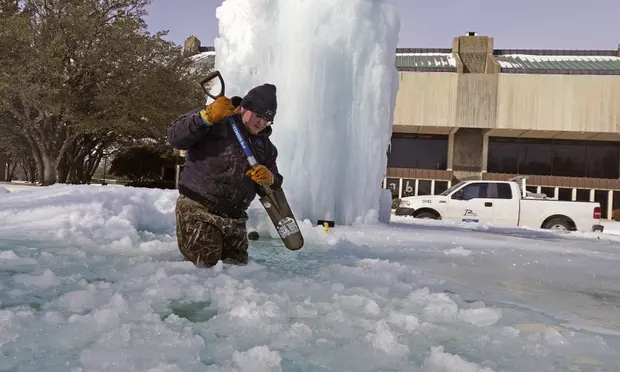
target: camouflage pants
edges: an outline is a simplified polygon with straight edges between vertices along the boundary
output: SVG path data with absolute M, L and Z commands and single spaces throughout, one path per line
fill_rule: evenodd
M 176 204 L 177 238 L 179 249 L 185 259 L 200 267 L 212 267 L 220 260 L 226 263 L 237 264 L 246 264 L 248 260 L 248 243 L 246 231 L 246 218 L 235 219 L 227 218 L 212 214 L 203 205 L 180 194 Z

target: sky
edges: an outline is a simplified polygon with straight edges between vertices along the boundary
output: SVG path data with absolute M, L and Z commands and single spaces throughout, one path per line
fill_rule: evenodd
M 494 37 L 494 48 L 511 49 L 525 48 L 538 49 L 617 49 L 620 42 L 620 26 L 618 22 L 620 11 L 620 0 L 591 0 L 587 1 L 571 0 L 448 0 L 441 1 L 422 0 L 384 0 L 397 8 L 401 18 L 401 27 L 398 47 L 409 48 L 451 48 L 452 39 L 473 30 L 479 35 Z M 167 39 L 181 45 L 188 36 L 194 35 L 200 39 L 203 46 L 212 46 L 218 32 L 216 10 L 223 0 L 152 0 L 146 19 L 150 31 L 169 30 Z

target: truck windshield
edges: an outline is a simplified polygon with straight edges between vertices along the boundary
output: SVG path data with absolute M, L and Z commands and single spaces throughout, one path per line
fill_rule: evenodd
M 464 181 L 462 181 L 454 185 L 439 195 L 442 196 L 446 196 L 452 192 L 457 188 L 464 184 Z

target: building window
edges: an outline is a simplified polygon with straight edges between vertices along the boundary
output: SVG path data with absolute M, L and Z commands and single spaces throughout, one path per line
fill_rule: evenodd
M 441 170 L 445 170 L 447 166 L 448 136 L 428 135 L 416 135 L 396 133 L 392 136 L 390 147 L 388 153 L 388 167 L 393 168 L 435 169 Z
M 488 151 L 487 171 L 493 173 L 501 173 L 518 174 L 518 144 L 511 141 L 507 141 L 501 138 L 489 138 Z
M 585 165 L 586 177 L 597 178 L 608 178 L 606 179 L 620 178 L 618 175 L 620 166 L 620 150 L 618 145 L 610 143 L 602 143 L 592 143 L 587 146 L 587 152 Z
M 559 140 L 489 137 L 487 172 L 494 173 L 563 176 L 570 177 L 581 177 L 619 179 L 620 159 L 620 148 L 618 144 L 609 142 Z
M 528 143 L 523 143 L 518 146 L 518 171 L 523 174 L 546 175 L 550 175 L 551 173 L 552 156 L 551 145 L 546 141 L 539 141 L 535 142 L 533 141 Z
M 577 177 L 585 177 L 586 151 L 586 145 L 580 142 L 562 141 L 555 141 L 552 146 L 553 152 L 552 175 L 556 176 Z

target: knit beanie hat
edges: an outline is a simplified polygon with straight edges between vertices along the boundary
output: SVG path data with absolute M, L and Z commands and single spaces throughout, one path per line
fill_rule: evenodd
M 253 88 L 242 98 L 241 106 L 258 114 L 270 122 L 274 120 L 277 110 L 277 101 L 276 86 L 268 83 Z

